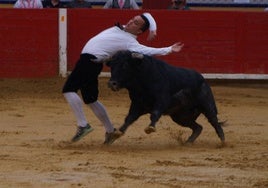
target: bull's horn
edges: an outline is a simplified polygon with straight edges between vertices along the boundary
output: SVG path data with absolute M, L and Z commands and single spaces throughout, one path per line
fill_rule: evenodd
M 132 58 L 134 58 L 143 59 L 144 55 L 140 53 L 136 52 L 132 52 Z

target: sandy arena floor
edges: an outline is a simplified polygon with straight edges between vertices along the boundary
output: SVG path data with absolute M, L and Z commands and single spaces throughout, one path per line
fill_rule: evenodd
M 61 88 L 65 80 L 61 78 L 52 79 L 0 79 L 0 188 L 7 188 L 84 188 L 88 187 L 105 188 L 122 188 L 126 187 L 133 188 L 207 188 L 253 188 L 268 187 L 268 84 L 212 84 L 212 89 L 214 93 L 218 107 L 220 120 L 228 120 L 228 126 L 224 127 L 227 142 L 226 146 L 222 147 L 216 133 L 203 116 L 197 120 L 203 125 L 203 132 L 193 145 L 183 145 L 182 142 L 190 135 L 190 130 L 176 125 L 166 116 L 161 118 L 157 126 L 157 132 L 147 136 L 143 130 L 149 124 L 149 116 L 143 116 L 130 127 L 125 135 L 112 145 L 107 147 L 102 144 L 104 140 L 104 128 L 89 109 L 85 106 L 85 112 L 89 121 L 94 127 L 94 131 L 80 141 L 74 144 L 69 142 L 76 130 L 75 119 L 68 105 L 61 94 Z M 130 102 L 126 90 L 115 93 L 109 90 L 106 85 L 108 78 L 100 78 L 100 101 L 105 105 L 115 127 L 119 127 L 128 111 Z

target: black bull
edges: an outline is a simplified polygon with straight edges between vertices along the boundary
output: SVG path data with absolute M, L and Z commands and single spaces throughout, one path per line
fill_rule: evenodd
M 107 85 L 114 91 L 117 91 L 122 88 L 126 88 L 128 90 L 131 101 L 129 112 L 125 119 L 124 123 L 117 132 L 117 136 L 119 137 L 124 134 L 128 127 L 142 115 L 149 113 L 151 122 L 145 131 L 148 134 L 155 131 L 155 126 L 161 115 L 169 115 L 173 121 L 182 126 L 192 128 L 192 133 L 186 142 L 192 143 L 200 134 L 202 130 L 202 126 L 196 122 L 196 120 L 202 112 L 205 116 L 213 127 L 214 127 L 219 138 L 220 138 L 223 143 L 225 139 L 223 130 L 221 126 L 222 123 L 218 121 L 217 114 L 217 110 L 213 94 L 210 87 L 201 74 L 193 70 L 175 67 L 153 57 L 140 54 L 128 51 L 121 51 L 117 53 L 106 63 L 111 69 L 111 77 Z

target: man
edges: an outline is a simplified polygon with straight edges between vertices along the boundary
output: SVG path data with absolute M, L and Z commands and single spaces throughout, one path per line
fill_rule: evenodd
M 45 0 L 41 3 L 43 3 L 43 8 L 63 8 L 63 7 L 62 3 L 58 0 Z
M 171 4 L 168 8 L 168 9 L 181 10 L 190 10 L 189 6 L 187 6 L 186 0 L 172 0 L 171 3 Z
M 67 8 L 92 8 L 92 7 L 91 3 L 85 0 L 72 0 L 67 6 Z
M 135 0 L 108 0 L 105 4 L 103 8 L 106 9 L 110 8 L 117 9 L 139 9 L 139 7 L 136 2 Z
M 165 55 L 174 52 L 179 52 L 183 46 L 183 44 L 177 43 L 171 46 L 162 48 L 155 48 L 142 45 L 136 40 L 137 36 L 149 29 L 150 30 L 148 39 L 153 39 L 156 34 L 156 23 L 153 17 L 148 13 L 143 13 L 145 14 L 135 16 L 124 26 L 119 25 L 106 29 L 88 41 L 82 50 L 80 57 L 74 69 L 68 78 L 63 88 L 63 94 L 73 111 L 76 117 L 78 126 L 77 131 L 72 139 L 73 143 L 79 140 L 93 130 L 87 121 L 84 114 L 82 106 L 82 101 L 76 92 L 80 89 L 84 103 L 88 105 L 104 126 L 106 131 L 104 144 L 111 144 L 116 139 L 114 132 L 115 130 L 106 112 L 105 108 L 98 100 L 98 76 L 103 68 L 103 63 L 118 51 L 123 50 L 127 50 L 134 51 L 149 55 Z
M 16 8 L 40 8 L 40 9 L 44 7 L 43 6 L 41 0 L 17 0 L 13 7 Z

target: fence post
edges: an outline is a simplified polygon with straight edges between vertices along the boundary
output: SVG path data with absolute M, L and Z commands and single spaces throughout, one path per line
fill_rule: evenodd
M 63 8 L 60 8 L 59 11 L 58 15 L 59 15 L 59 52 L 59 73 L 62 77 L 66 77 L 67 75 L 67 9 Z

